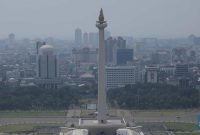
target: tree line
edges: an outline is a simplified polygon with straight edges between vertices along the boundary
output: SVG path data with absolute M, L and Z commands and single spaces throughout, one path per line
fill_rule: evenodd
M 107 94 L 108 101 L 110 106 L 114 107 L 130 109 L 170 109 L 185 108 L 183 109 L 190 108 L 195 108 L 199 107 L 199 91 L 196 89 L 184 89 L 174 86 L 163 84 L 136 84 L 134 85 L 128 85 L 122 88 L 118 88 L 109 90 Z M 15 88 L 7 87 L 0 87 L 0 110 L 63 110 L 68 108 L 72 105 L 81 106 L 80 99 L 86 99 L 90 98 L 97 99 L 97 85 L 95 84 L 94 86 L 74 87 L 65 87 L 58 89 L 42 89 L 34 86 L 30 87 L 19 87 Z
M 41 89 L 37 87 L 27 87 L 9 88 L 5 88 L 5 87 L 0 89 L 0 110 L 51 110 L 64 109 L 68 108 L 71 104 L 78 104 L 79 94 L 79 93 L 78 89 L 67 87 L 59 89 Z
M 108 98 L 111 105 L 116 107 L 132 109 L 163 109 L 192 108 L 197 108 L 199 105 L 199 91 L 196 89 L 191 88 L 187 89 L 180 88 L 176 86 L 169 85 L 163 84 L 136 84 L 134 85 L 128 85 L 122 88 L 112 89 L 108 91 Z

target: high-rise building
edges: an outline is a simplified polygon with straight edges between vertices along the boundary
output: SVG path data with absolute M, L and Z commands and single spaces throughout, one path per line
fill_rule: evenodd
M 187 59 L 187 52 L 186 48 L 180 47 L 176 47 L 178 48 L 174 48 L 172 51 L 172 63 L 176 64 L 179 63 L 187 63 L 188 62 Z
M 49 45 L 44 45 L 39 49 L 39 53 L 37 63 L 37 69 L 38 67 L 37 76 L 38 78 L 36 82 L 40 87 L 49 89 L 50 88 L 58 88 L 59 81 L 58 76 L 58 59 L 53 46 Z
M 75 49 L 75 47 L 72 51 L 72 61 L 75 63 L 79 62 L 80 63 L 95 63 L 96 65 L 97 61 L 97 49 L 93 49 L 86 47 L 85 47 L 81 49 Z
M 113 57 L 114 52 L 115 40 L 111 39 L 113 38 L 112 37 L 108 38 L 106 41 L 105 39 L 106 54 L 106 63 L 108 64 L 112 64 L 113 63 L 113 59 L 114 55 Z
M 127 46 L 132 47 L 134 46 L 134 41 L 133 37 L 129 36 L 125 36 L 125 38 L 123 35 L 123 39 L 125 39 L 126 43 Z
M 118 37 L 117 40 L 117 47 L 120 48 L 126 48 L 126 39 L 125 41 L 122 37 Z
M 117 59 L 116 57 L 117 63 L 117 65 L 126 65 L 128 61 L 129 62 L 133 61 L 133 55 L 134 57 L 133 53 L 133 49 L 117 49 L 117 54 L 116 55 Z
M 146 51 L 147 46 L 146 45 L 144 41 L 139 41 L 141 42 L 136 42 L 135 45 L 135 55 L 139 58 L 143 56 L 141 55 L 144 55 Z
M 99 39 L 98 38 L 99 34 L 98 33 L 90 32 L 89 34 L 89 38 L 88 38 L 89 40 L 89 44 L 93 46 L 94 46 L 98 45 Z
M 16 34 L 12 33 L 8 35 L 8 46 L 7 47 L 9 48 L 13 48 L 16 44 L 15 35 Z
M 122 87 L 124 87 L 126 85 L 131 84 L 135 84 L 137 82 L 138 78 L 138 72 L 136 67 L 134 66 L 115 66 L 111 67 L 106 67 L 106 85 L 107 89 Z
M 117 58 L 116 53 L 117 55 L 117 49 L 127 48 L 126 47 L 126 42 L 122 37 L 118 37 L 117 39 L 110 37 L 106 40 L 105 39 L 106 58 L 106 64 L 110 65 L 110 64 L 112 65 L 117 63 L 116 60 L 117 62 L 116 58 L 117 60 L 116 56 Z
M 83 35 L 83 41 L 84 45 L 88 45 L 89 41 L 89 36 L 87 32 L 86 31 Z
M 12 33 L 8 35 L 9 41 L 11 41 L 11 42 L 15 40 L 15 35 L 16 34 Z
M 77 45 L 81 45 L 82 43 L 82 30 L 79 28 L 78 27 L 75 31 L 75 44 Z
M 165 50 L 157 50 L 156 52 L 152 53 L 152 64 L 170 64 L 171 62 L 171 53 L 169 51 Z
M 111 32 L 107 30 L 105 30 L 105 40 L 107 40 L 110 36 L 111 38 Z
M 38 76 L 39 78 L 43 78 L 47 79 L 56 78 L 58 75 L 58 66 L 57 55 L 55 54 L 53 46 L 49 45 L 45 45 L 43 46 L 39 49 L 38 64 Z
M 41 47 L 46 44 L 45 42 L 37 41 L 36 44 L 36 53 L 38 56 L 39 52 L 40 47 Z

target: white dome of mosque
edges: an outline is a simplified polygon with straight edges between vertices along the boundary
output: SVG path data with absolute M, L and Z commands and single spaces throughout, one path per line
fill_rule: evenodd
M 51 45 L 42 45 L 44 46 L 40 47 L 39 52 L 41 54 L 54 54 L 54 47 Z
M 9 78 L 8 82 L 10 83 L 14 83 L 18 81 L 14 78 Z

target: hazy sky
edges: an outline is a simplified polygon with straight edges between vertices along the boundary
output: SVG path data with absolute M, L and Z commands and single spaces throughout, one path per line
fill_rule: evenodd
M 200 37 L 200 0 L 0 0 L 0 38 L 4 38 L 10 33 L 15 33 L 17 37 L 50 37 L 73 38 L 74 34 L 74 29 L 78 27 L 87 32 L 96 31 L 95 25 L 101 6 L 104 10 L 105 18 L 108 22 L 108 30 L 114 35 L 121 35 L 139 37 L 176 37 L 187 36 L 192 33 L 193 33 Z

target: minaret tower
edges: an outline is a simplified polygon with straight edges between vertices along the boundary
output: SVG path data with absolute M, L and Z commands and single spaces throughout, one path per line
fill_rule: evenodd
M 107 24 L 105 20 L 104 19 L 103 10 L 101 9 L 99 17 L 99 19 L 96 23 L 96 26 L 99 30 L 99 49 L 98 54 L 99 52 L 98 61 L 98 109 L 98 119 L 99 123 L 106 123 L 107 121 L 107 110 L 106 99 L 106 95 L 105 76 L 105 47 L 104 34 L 104 30 L 107 26 Z

